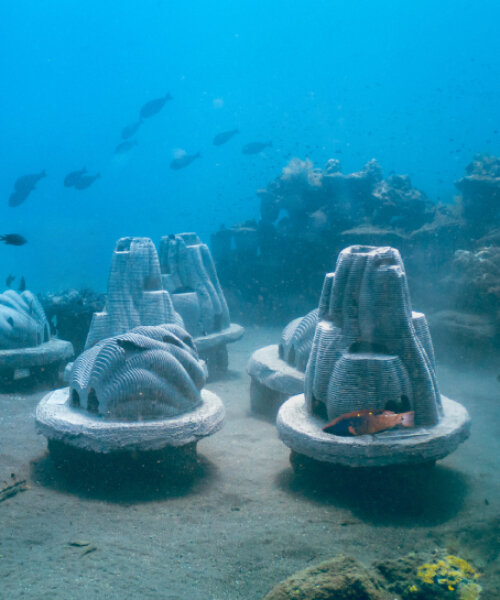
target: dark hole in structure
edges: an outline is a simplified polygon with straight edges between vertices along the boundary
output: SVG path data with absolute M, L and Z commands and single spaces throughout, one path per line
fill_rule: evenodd
M 295 348 L 292 346 L 289 351 L 288 358 L 288 363 L 293 366 L 295 366 Z
M 171 293 L 175 294 L 188 293 L 193 293 L 196 291 L 192 288 L 187 286 L 182 286 L 177 288 Z
M 399 401 L 393 400 L 388 401 L 385 405 L 384 409 L 392 411 L 396 413 L 407 412 L 411 410 L 410 402 L 408 396 L 402 394 Z
M 96 393 L 94 389 L 90 389 L 87 400 L 87 408 L 88 412 L 95 414 L 98 414 L 99 406 L 99 402 Z
M 353 343 L 349 348 L 349 353 L 368 353 L 387 354 L 391 354 L 388 350 L 384 345 L 361 340 Z
M 327 409 L 326 411 L 326 406 L 323 402 L 318 401 L 313 395 L 311 404 L 312 412 L 313 414 L 325 420 L 328 420 Z
M 278 351 L 279 357 L 280 359 L 284 359 L 284 349 L 282 344 L 279 344 Z
M 145 277 L 144 276 L 143 285 L 143 290 L 146 291 L 153 291 L 158 290 L 162 288 L 161 279 L 160 277 L 153 275 L 149 275 Z
M 80 398 L 78 393 L 76 390 L 72 390 L 71 395 L 71 405 L 74 407 L 80 407 Z

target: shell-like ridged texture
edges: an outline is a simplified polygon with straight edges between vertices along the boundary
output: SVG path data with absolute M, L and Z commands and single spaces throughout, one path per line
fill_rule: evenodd
M 305 371 L 312 346 L 315 330 L 318 320 L 318 309 L 314 309 L 306 315 L 293 320 L 285 327 L 282 333 L 279 345 L 279 356 L 290 365 L 305 373 Z
M 332 419 L 342 414 L 360 409 L 384 408 L 389 401 L 399 403 L 404 399 L 415 412 L 415 425 L 424 426 L 436 424 L 442 414 L 442 410 L 435 369 L 434 349 L 424 314 L 412 312 L 405 270 L 399 252 L 389 247 L 350 246 L 340 253 L 335 273 L 326 275 L 319 305 L 319 319 L 306 372 L 305 390 L 307 406 L 312 412 L 322 403 L 325 407 L 328 418 Z
M 102 340 L 77 358 L 72 369 L 70 384 L 70 398 L 74 406 L 112 420 L 145 420 L 177 416 L 194 409 L 201 404 L 201 392 L 206 380 L 206 369 L 204 363 L 200 361 L 192 337 L 181 327 L 173 323 L 156 326 L 140 326 L 126 333 Z
M 176 303 L 178 310 L 182 311 L 187 302 L 197 301 L 199 307 L 197 323 L 192 323 L 192 319 L 186 315 L 186 320 L 191 326 L 190 333 L 197 336 L 209 334 L 222 330 L 230 325 L 229 313 L 226 301 L 216 273 L 215 265 L 208 246 L 200 241 L 197 235 L 193 233 L 184 233 L 175 235 L 165 236 L 161 238 L 159 249 L 161 271 L 166 276 L 169 291 L 175 296 L 177 292 L 195 292 L 196 298 L 185 297 L 183 303 Z M 196 313 L 193 306 L 189 311 L 191 316 Z
M 50 340 L 50 328 L 44 311 L 38 299 L 28 289 L 20 293 L 13 290 L 8 290 L 0 295 L 0 350 L 25 348 L 38 346 Z
M 158 325 L 164 323 L 172 323 L 183 325 L 182 319 L 174 309 L 170 294 L 163 289 L 159 259 L 153 242 L 148 238 L 127 237 L 119 239 L 113 252 L 109 276 L 106 306 L 103 312 L 94 314 L 85 346 L 87 350 L 100 340 L 123 333 L 141 325 Z

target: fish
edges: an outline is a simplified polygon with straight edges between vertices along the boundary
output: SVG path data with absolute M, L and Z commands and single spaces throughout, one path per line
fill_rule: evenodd
M 64 186 L 67 187 L 71 187 L 75 186 L 76 182 L 86 173 L 87 173 L 87 170 L 84 166 L 84 168 L 77 170 L 68 173 L 64 179 Z
M 161 111 L 166 102 L 173 99 L 169 92 L 164 97 L 156 99 L 149 101 L 143 105 L 140 111 L 140 115 L 141 119 L 149 118 L 155 115 Z
M 8 245 L 21 246 L 27 243 L 27 240 L 22 235 L 13 233 L 14 234 L 8 234 L 0 235 L 0 242 L 3 242 Z
M 122 139 L 126 140 L 127 139 L 133 136 L 137 132 L 140 127 L 142 123 L 142 119 L 138 119 L 140 120 L 132 124 L 125 126 L 122 130 L 121 135 Z
M 14 321 L 12 317 L 10 316 L 6 319 L 7 321 L 11 327 L 14 327 Z
M 20 282 L 18 289 L 19 292 L 24 292 L 26 289 L 26 282 L 24 276 L 22 276 Z
M 372 434 L 401 425 L 404 427 L 414 427 L 414 411 L 402 413 L 396 413 L 392 411 L 382 410 L 366 410 L 366 409 L 345 414 L 335 419 L 323 427 L 323 431 L 334 435 L 345 436 L 355 436 L 359 435 Z
M 179 170 L 186 167 L 192 163 L 196 159 L 201 157 L 201 153 L 200 152 L 191 155 L 185 154 L 182 156 L 173 159 L 170 164 L 170 168 L 174 170 Z
M 272 147 L 272 141 L 266 143 L 260 142 L 252 142 L 245 145 L 242 149 L 242 153 L 246 155 L 251 155 L 259 153 L 267 147 Z
M 213 145 L 218 146 L 222 145 L 228 142 L 232 137 L 238 133 L 239 133 L 238 129 L 232 129 L 234 130 L 230 130 L 217 134 L 213 139 Z
M 23 175 L 16 180 L 14 184 L 14 188 L 16 192 L 29 192 L 33 190 L 40 179 L 46 177 L 46 173 L 44 169 L 40 173 Z
M 93 175 L 83 175 L 77 179 L 74 185 L 75 189 L 79 190 L 83 190 L 89 187 L 100 177 L 100 173 Z
M 30 174 L 19 177 L 14 184 L 14 190 L 9 198 L 8 204 L 12 207 L 16 207 L 22 204 L 33 190 L 40 179 L 44 178 L 47 175 L 44 169 L 39 174 Z
M 116 147 L 114 153 L 117 154 L 124 154 L 130 151 L 133 147 L 137 145 L 139 143 L 135 140 L 126 140 L 126 141 L 119 143 Z
M 10 287 L 12 283 L 15 279 L 15 276 L 11 274 L 10 273 L 6 279 L 6 286 L 9 287 Z

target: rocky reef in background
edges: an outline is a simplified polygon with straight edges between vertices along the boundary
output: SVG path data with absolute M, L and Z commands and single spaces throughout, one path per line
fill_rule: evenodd
M 477 155 L 466 170 L 466 175 L 455 183 L 461 194 L 452 205 L 437 204 L 413 186 L 408 176 L 393 174 L 386 178 L 376 160 L 371 160 L 358 172 L 343 174 L 338 159 L 329 159 L 323 169 L 316 168 L 310 160 L 292 159 L 278 177 L 258 192 L 261 218 L 221 229 L 212 236 L 212 249 L 219 275 L 233 312 L 255 321 L 281 323 L 311 309 L 317 302 L 317 293 L 325 272 L 332 271 L 336 255 L 345 247 L 354 244 L 396 247 L 402 255 L 415 301 L 428 312 L 453 311 L 460 321 L 461 314 L 478 314 L 491 341 L 500 331 L 500 316 L 497 309 L 500 285 L 500 158 Z

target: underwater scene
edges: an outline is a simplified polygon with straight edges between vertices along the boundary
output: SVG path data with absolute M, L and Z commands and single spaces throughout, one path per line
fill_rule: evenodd
M 397 1 L 171 0 L 96 2 L 18 0 L 0 3 L 1 104 L 0 249 L 0 599 L 91 600 L 500 600 L 500 37 L 500 4 L 494 0 Z

